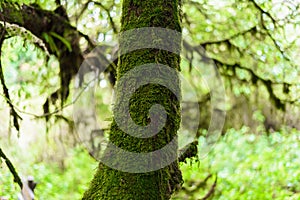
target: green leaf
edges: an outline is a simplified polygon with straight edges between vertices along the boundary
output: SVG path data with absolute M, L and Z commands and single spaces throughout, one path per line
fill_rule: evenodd
M 70 42 L 61 36 L 54 32 L 49 32 L 49 34 L 50 34 L 54 37 L 58 39 L 65 44 L 65 45 L 68 49 L 69 52 L 72 52 L 72 48 Z
M 60 54 L 54 41 L 52 37 L 50 37 L 52 36 L 48 34 L 44 32 L 43 31 L 42 35 L 45 39 L 46 41 L 49 45 L 51 50 L 55 52 L 56 52 L 57 56 L 58 55 Z

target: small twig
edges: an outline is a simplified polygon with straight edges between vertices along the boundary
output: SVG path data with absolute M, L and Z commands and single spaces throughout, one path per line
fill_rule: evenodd
M 232 35 L 227 38 L 215 41 L 209 41 L 199 44 L 203 46 L 215 44 L 226 42 L 229 42 L 227 41 L 240 37 L 238 36 L 243 36 L 250 32 L 251 33 L 252 31 L 256 31 L 256 26 L 257 25 L 253 26 L 245 30 L 239 32 Z
M 88 2 L 84 4 L 82 9 L 81 10 L 77 16 L 76 14 L 76 21 L 75 19 L 77 25 L 79 19 L 87 8 L 88 8 L 88 4 L 92 1 L 88 1 Z
M 112 27 L 113 31 L 115 34 L 119 32 L 118 31 L 115 23 L 113 20 L 113 19 L 110 14 L 110 9 L 104 6 L 102 3 L 90 0 L 84 4 L 81 10 L 77 16 L 76 17 L 76 23 L 83 14 L 88 7 L 88 4 L 93 3 L 98 6 L 99 6 L 107 13 L 111 27 Z
M 207 200 L 214 192 L 217 185 L 217 177 L 218 179 L 217 174 L 214 182 L 207 194 L 202 198 L 199 199 L 201 200 Z
M 188 189 L 185 187 L 181 188 L 189 194 L 191 194 L 197 191 L 202 188 L 205 188 L 207 184 L 207 182 L 212 176 L 212 174 L 209 174 L 205 177 L 206 178 L 198 183 L 197 184 L 193 189 Z
M 111 17 L 109 8 L 106 8 L 103 4 L 99 2 L 91 1 L 92 2 L 96 5 L 100 6 L 103 10 L 104 9 L 107 14 L 112 28 L 114 33 L 116 33 L 114 34 L 118 33 L 118 31 L 112 17 Z
M 15 168 L 11 162 L 4 153 L 0 147 L 0 157 L 4 159 L 7 166 L 12 174 L 14 178 L 14 182 L 18 184 L 21 189 L 22 189 L 23 185 L 23 184 L 18 174 L 15 169 Z
M 37 119 L 39 118 L 43 118 L 54 114 L 58 113 L 64 109 L 75 104 L 79 99 L 80 97 L 90 84 L 98 78 L 96 76 L 95 78 L 88 82 L 82 89 L 78 94 L 73 100 L 73 101 L 68 104 L 66 104 L 58 109 L 55 110 L 51 112 L 45 113 L 41 115 L 36 114 L 28 112 L 25 111 L 19 108 L 15 105 L 14 105 L 10 99 L 9 99 L 4 95 L 0 94 L 5 100 L 9 102 L 9 104 L 13 106 L 14 110 L 19 111 L 17 112 L 22 113 L 26 115 L 32 116 Z
M 274 25 L 275 27 L 276 25 L 277 24 L 275 19 L 274 18 L 270 13 L 266 11 L 258 5 L 258 3 L 254 0 L 250 0 L 250 2 L 252 2 L 256 9 L 257 9 L 263 14 L 264 14 L 269 17 Z
M 261 8 L 255 0 L 250 0 L 250 2 L 252 2 L 256 9 L 258 9 L 261 14 L 261 24 L 263 28 L 274 44 L 276 48 L 282 55 L 287 61 L 290 61 L 290 57 L 289 59 L 284 52 L 278 44 L 276 40 L 271 34 L 268 30 L 268 29 L 265 24 L 263 17 L 263 15 L 266 15 L 272 22 L 275 27 L 277 26 L 277 22 L 273 16 L 268 12 Z

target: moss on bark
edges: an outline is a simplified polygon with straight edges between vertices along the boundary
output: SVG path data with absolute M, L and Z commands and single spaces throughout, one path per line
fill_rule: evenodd
M 170 165 L 155 171 L 144 173 L 130 173 L 117 170 L 100 163 L 97 171 L 91 183 L 89 188 L 84 195 L 83 199 L 90 199 L 127 200 L 131 199 L 138 200 L 143 200 L 147 199 L 152 200 L 169 199 L 174 191 L 179 187 L 182 181 L 177 159 Z M 173 92 L 161 85 L 152 83 L 138 87 L 134 94 L 130 96 L 129 107 L 130 117 L 137 125 L 144 126 L 154 122 L 149 121 L 149 110 L 155 104 L 159 104 L 163 106 L 167 115 L 166 123 L 156 136 L 146 138 L 136 138 L 122 131 L 115 120 L 112 122 L 109 139 L 115 145 L 130 152 L 145 153 L 157 150 L 163 147 L 176 137 L 180 122 L 180 101 Z M 176 0 L 123 0 L 123 4 L 122 17 L 121 21 L 122 25 L 121 30 L 122 32 L 138 28 L 149 27 L 158 27 L 171 29 L 181 33 L 180 18 L 180 1 Z M 118 81 L 129 71 L 135 67 L 149 63 L 157 63 L 166 65 L 179 72 L 180 56 L 174 53 L 159 49 L 140 49 L 130 52 L 121 52 L 136 41 L 143 42 L 141 38 L 137 38 L 133 36 L 120 41 L 120 50 L 121 54 L 118 65 L 117 76 Z M 179 77 L 175 77 L 173 81 L 175 90 L 180 91 Z M 125 96 L 131 94 L 116 92 L 117 99 L 126 99 Z M 174 47 L 179 53 L 181 45 L 180 41 L 175 41 Z M 126 87 L 136 88 L 136 81 L 132 80 Z M 171 152 L 177 154 L 177 146 L 175 145 Z M 114 109 L 118 109 L 118 104 L 116 104 Z

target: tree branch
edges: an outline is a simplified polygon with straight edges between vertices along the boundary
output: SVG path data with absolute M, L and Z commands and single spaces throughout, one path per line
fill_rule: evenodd
M 109 20 L 110 23 L 114 33 L 117 34 L 118 32 L 118 31 L 112 17 L 111 17 L 109 8 L 106 8 L 102 3 L 94 1 L 90 1 L 92 2 L 96 5 L 100 6 L 104 11 L 105 9 L 106 14 L 107 13 Z
M 254 32 L 258 30 L 257 29 L 256 26 L 252 26 L 254 27 L 250 27 L 250 28 L 243 31 L 241 31 L 237 33 L 236 33 L 231 36 L 230 37 L 215 41 L 208 41 L 200 44 L 201 46 L 205 46 L 215 44 L 217 44 L 229 41 L 236 38 L 240 36 L 242 36 L 250 32 Z
M 251 83 L 256 85 L 258 81 L 261 81 L 266 88 L 270 96 L 270 98 L 276 107 L 279 109 L 285 110 L 285 104 L 288 102 L 292 103 L 296 101 L 293 101 L 283 100 L 276 96 L 276 95 L 273 90 L 272 85 L 276 84 L 280 84 L 284 86 L 286 88 L 288 88 L 296 84 L 291 83 L 274 81 L 270 79 L 264 78 L 258 75 L 253 69 L 245 67 L 241 63 L 237 62 L 231 63 L 227 63 L 217 58 L 215 58 L 211 56 L 208 58 L 203 49 L 201 46 L 193 46 L 188 43 L 189 42 L 183 41 L 183 45 L 186 49 L 186 50 L 191 52 L 195 51 L 197 53 L 201 56 L 203 60 L 211 59 L 216 64 L 219 69 L 224 66 L 226 66 L 226 70 L 231 69 L 234 73 L 237 68 L 247 71 L 251 76 Z M 231 45 L 230 40 L 223 40 L 221 41 L 216 41 L 216 43 L 221 43 L 226 42 Z M 235 78 L 237 78 L 236 75 Z M 213 44 L 215 43 L 210 43 Z M 241 54 L 241 49 L 240 52 Z
M 207 194 L 202 198 L 199 200 L 207 200 L 214 192 L 217 185 L 217 177 L 218 179 L 217 175 L 213 184 Z
M 41 9 L 41 8 L 30 5 L 23 5 L 21 6 L 15 3 L 12 3 L 5 0 L 0 5 L 2 8 L 1 13 L 4 18 L 2 21 L 6 21 L 10 23 L 15 24 L 28 30 L 38 38 L 39 38 L 45 43 L 49 53 L 57 57 L 60 65 L 60 87 L 58 90 L 51 94 L 44 104 L 44 112 L 48 114 L 50 103 L 54 104 L 59 98 L 61 101 L 61 108 L 69 95 L 69 86 L 73 76 L 77 74 L 78 69 L 83 61 L 83 56 L 80 48 L 79 41 L 80 37 L 88 38 L 78 31 L 75 27 L 71 26 L 65 10 L 61 5 L 54 12 Z
M 261 12 L 260 13 L 264 14 L 269 17 L 275 26 L 276 26 L 277 23 L 276 22 L 275 18 L 268 12 L 266 12 L 263 8 L 259 6 L 255 0 L 250 0 L 248 1 L 252 2 L 256 9 L 257 9 Z
M 281 48 L 276 40 L 272 35 L 268 29 L 265 24 L 265 22 L 263 18 L 264 15 L 268 17 L 271 21 L 275 28 L 276 26 L 277 28 L 277 22 L 275 18 L 268 12 L 266 11 L 260 6 L 258 4 L 255 0 L 250 0 L 248 1 L 252 2 L 256 9 L 259 10 L 260 14 L 261 23 L 262 27 L 266 32 L 266 33 L 272 41 L 274 44 L 276 48 L 282 55 L 287 61 L 290 61 L 290 57 L 289 59 Z
M 12 174 L 14 178 L 14 182 L 18 184 L 21 190 L 22 190 L 23 184 L 20 177 L 19 176 L 15 169 L 15 168 L 11 162 L 8 158 L 4 153 L 0 147 L 0 158 L 3 158 L 4 159 L 7 166 Z
M 4 94 L 7 100 L 6 101 L 9 106 L 11 110 L 10 114 L 13 118 L 13 122 L 14 126 L 18 132 L 20 128 L 18 120 L 21 119 L 22 121 L 22 119 L 15 110 L 10 98 L 9 91 L 6 85 L 3 71 L 2 64 L 2 58 L 1 60 L 2 54 L 2 47 L 5 37 L 4 39 L 5 29 L 5 20 L 4 23 L 4 28 L 1 34 L 0 39 L 0 82 L 1 82 Z

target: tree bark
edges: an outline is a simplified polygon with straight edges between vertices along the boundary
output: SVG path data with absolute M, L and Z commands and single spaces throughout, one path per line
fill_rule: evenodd
M 178 91 L 180 91 L 180 85 L 178 76 L 173 77 L 172 84 L 173 92 L 169 89 L 159 84 L 151 83 L 139 87 L 137 79 L 142 78 L 138 76 L 126 82 L 125 90 L 137 88 L 132 96 L 125 92 L 121 92 L 125 88 L 120 89 L 120 85 L 117 85 L 116 92 L 116 100 L 114 108 L 114 114 L 119 111 L 124 99 L 130 99 L 129 104 L 129 116 L 136 125 L 142 126 L 146 126 L 150 123 L 155 123 L 162 119 L 158 116 L 153 115 L 149 121 L 149 111 L 154 104 L 158 104 L 163 106 L 166 112 L 166 122 L 161 130 L 156 135 L 146 138 L 138 138 L 128 134 L 120 128 L 115 117 L 111 125 L 109 139 L 110 145 L 114 145 L 128 152 L 143 153 L 153 152 L 162 148 L 172 141 L 176 141 L 173 147 L 164 158 L 177 156 L 177 132 L 180 122 L 180 97 L 176 96 L 173 91 Z M 179 188 L 182 182 L 181 173 L 179 169 L 177 157 L 168 165 L 156 170 L 143 173 L 137 173 L 129 172 L 131 167 L 134 167 L 134 158 L 130 157 L 123 158 L 121 154 L 112 156 L 109 145 L 103 157 L 114 157 L 116 166 L 122 165 L 122 162 L 127 159 L 132 160 L 124 166 L 128 171 L 120 170 L 108 166 L 101 162 L 88 190 L 84 194 L 83 199 L 90 199 L 127 200 L 132 199 L 139 200 L 152 199 L 150 200 L 169 199 L 175 190 Z M 121 27 L 121 34 L 128 31 L 146 27 L 156 27 L 165 28 L 181 33 L 181 17 L 180 10 L 181 2 L 177 0 L 123 0 Z M 143 48 L 128 52 L 127 49 L 133 46 L 143 45 L 145 42 L 154 44 L 167 41 L 154 39 L 150 41 L 144 41 L 142 36 L 134 33 L 131 37 L 120 38 L 120 54 L 117 73 L 117 82 L 126 77 L 126 73 L 143 65 L 151 63 L 165 65 L 176 71 L 180 71 L 180 57 L 177 53 L 155 48 Z M 179 52 L 181 47 L 181 36 L 179 40 L 172 42 L 172 48 Z M 122 120 L 128 128 L 133 130 L 134 126 L 129 123 L 125 116 Z M 162 162 L 162 159 L 154 156 L 151 162 Z M 162 76 L 160 71 L 156 71 L 158 77 Z M 144 163 L 146 167 L 148 163 Z

